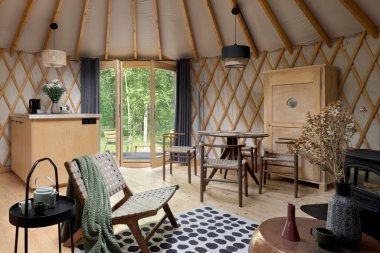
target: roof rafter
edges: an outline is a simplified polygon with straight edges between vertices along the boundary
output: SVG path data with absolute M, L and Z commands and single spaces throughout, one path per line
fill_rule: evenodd
M 155 26 L 157 38 L 157 44 L 158 54 L 159 60 L 162 60 L 162 56 L 161 41 L 160 30 L 159 26 L 158 9 L 158 5 L 157 0 L 153 0 L 154 10 L 155 22 Z
M 132 0 L 132 17 L 133 35 L 133 41 L 134 55 L 134 59 L 137 59 L 138 55 L 137 50 L 137 5 L 136 0 Z
M 108 0 L 107 7 L 107 11 L 106 28 L 105 46 L 105 52 L 104 56 L 105 60 L 108 60 L 109 49 L 110 39 L 110 26 L 111 20 L 112 4 L 112 0 Z
M 57 0 L 55 8 L 54 13 L 51 19 L 50 24 L 52 23 L 56 23 L 60 13 L 60 11 L 62 4 L 62 0 Z M 52 32 L 52 28 L 51 30 L 50 26 L 49 26 L 45 40 L 44 44 L 43 49 L 47 49 L 51 38 Z
M 83 10 L 81 20 L 79 32 L 77 42 L 75 53 L 75 61 L 78 61 L 79 57 L 79 52 L 83 36 L 84 31 L 85 21 L 87 16 L 88 10 L 89 0 L 84 0 L 83 6 Z
M 347 9 L 365 29 L 365 30 L 375 38 L 377 38 L 379 33 L 376 25 L 364 12 L 357 4 L 354 0 L 340 0 L 341 4 Z
M 279 21 L 275 15 L 269 4 L 267 0 L 258 0 L 261 6 L 274 27 L 289 53 L 292 53 L 293 51 L 292 44 L 283 29 Z
M 26 25 L 29 18 L 30 13 L 35 2 L 35 0 L 28 0 L 28 1 L 24 9 L 24 11 L 21 19 L 16 32 L 13 39 L 10 49 L 10 53 L 12 56 L 16 48 L 20 38 Z
M 195 62 L 198 62 L 198 55 L 195 43 L 191 26 L 189 18 L 185 0 L 181 0 L 182 12 L 184 19 L 187 32 L 190 43 L 191 46 L 194 59 Z
M 331 41 L 329 37 L 312 12 L 310 9 L 304 1 L 305 0 L 294 0 L 303 13 L 320 36 L 325 44 L 326 44 L 330 49 L 332 45 Z
M 207 6 L 209 16 L 212 22 L 213 28 L 213 29 L 217 38 L 217 41 L 220 48 L 223 48 L 224 44 L 219 29 L 214 13 L 210 0 L 205 0 L 206 8 Z
M 237 16 L 239 22 L 245 36 L 247 40 L 251 50 L 255 58 L 258 58 L 258 51 L 251 34 L 249 30 L 243 15 L 241 11 L 240 12 Z M 237 1 L 235 0 L 231 0 L 231 3 L 232 7 L 238 6 Z

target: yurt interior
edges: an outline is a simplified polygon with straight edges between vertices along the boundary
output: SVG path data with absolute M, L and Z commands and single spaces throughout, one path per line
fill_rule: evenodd
M 0 232 L 0 252 L 55 252 L 88 253 L 151 252 L 210 253 L 361 252 L 380 253 L 380 0 L 0 0 Z

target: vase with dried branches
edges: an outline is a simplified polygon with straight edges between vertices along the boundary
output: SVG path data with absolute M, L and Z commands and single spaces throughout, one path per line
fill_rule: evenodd
M 344 170 L 343 168 L 345 156 L 350 146 L 351 140 L 356 131 L 356 122 L 352 115 L 348 111 L 344 109 L 342 102 L 338 101 L 335 103 L 331 104 L 323 109 L 320 114 L 315 115 L 307 114 L 307 120 L 300 138 L 296 142 L 294 149 L 298 152 L 299 155 L 304 157 L 312 163 L 318 166 L 323 170 L 331 174 L 336 182 L 340 182 L 344 181 Z
M 323 109 L 319 114 L 315 115 L 307 114 L 307 120 L 302 133 L 293 148 L 293 151 L 298 153 L 298 155 L 304 157 L 312 163 L 320 167 L 320 169 L 332 175 L 335 181 L 335 187 L 336 193 L 329 201 L 326 227 L 332 230 L 336 234 L 337 240 L 345 246 L 352 247 L 357 247 L 361 240 L 360 215 L 360 211 L 354 200 L 351 197 L 351 183 L 345 182 L 344 167 L 344 162 L 347 151 L 350 149 L 351 140 L 356 131 L 356 121 L 353 117 L 343 106 L 342 102 L 338 101 L 335 103 L 331 104 Z

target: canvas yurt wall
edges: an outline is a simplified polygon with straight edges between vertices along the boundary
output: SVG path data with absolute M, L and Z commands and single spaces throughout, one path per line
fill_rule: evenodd
M 262 52 L 258 59 L 251 58 L 249 63 L 245 69 L 227 69 L 223 67 L 223 61 L 219 58 L 204 58 L 197 63 L 193 63 L 191 68 L 192 88 L 192 140 L 194 144 L 198 143 L 196 131 L 201 130 L 230 130 L 234 129 L 248 131 L 263 131 L 264 102 L 263 89 L 263 71 L 323 64 L 333 65 L 339 67 L 339 97 L 358 121 L 358 131 L 353 140 L 353 146 L 357 148 L 368 148 L 380 150 L 380 61 L 379 57 L 380 49 L 380 38 L 375 39 L 365 33 L 361 33 L 349 38 L 341 38 L 335 41 L 331 48 L 320 42 L 312 45 L 298 46 L 290 55 L 284 48 L 270 52 Z M 366 108 L 367 112 L 359 112 L 362 108 Z M 207 141 L 215 141 L 212 137 Z
M 11 158 L 10 149 L 11 142 L 10 137 L 10 120 L 9 116 L 13 113 L 26 113 L 29 99 L 39 97 L 43 105 L 49 110 L 50 102 L 46 95 L 41 94 L 41 88 L 43 84 L 54 79 L 58 79 L 63 83 L 67 90 L 60 102 L 60 103 L 69 105 L 73 112 L 80 112 L 80 63 L 70 61 L 65 67 L 59 68 L 46 68 L 42 66 L 40 57 L 36 54 L 23 53 L 21 52 L 10 55 L 8 51 L 4 49 L 0 49 L 0 172 L 9 170 Z

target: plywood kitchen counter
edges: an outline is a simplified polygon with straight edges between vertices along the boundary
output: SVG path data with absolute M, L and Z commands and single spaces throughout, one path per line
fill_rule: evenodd
M 81 155 L 92 155 L 99 152 L 99 114 L 14 114 L 10 116 L 11 120 L 11 170 L 25 182 L 28 173 L 34 162 L 39 159 L 45 157 L 51 158 L 57 166 L 58 170 L 58 177 L 60 186 L 67 183 L 68 176 L 64 166 L 64 161 L 69 161 Z M 48 176 L 54 179 L 54 172 L 48 164 L 39 166 L 31 179 L 31 187 L 35 189 L 35 179 L 39 176 L 37 186 L 45 185 L 49 183 L 41 176 Z

